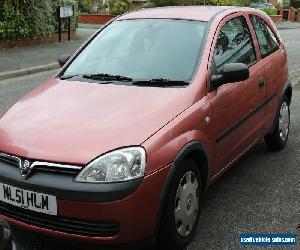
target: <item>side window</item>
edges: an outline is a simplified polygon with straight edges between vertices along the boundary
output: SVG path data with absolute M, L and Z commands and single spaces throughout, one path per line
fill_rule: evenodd
M 254 64 L 256 61 L 255 51 L 248 25 L 244 17 L 239 17 L 230 20 L 224 24 L 224 26 L 220 29 L 217 40 L 216 47 L 214 52 L 213 69 L 213 73 L 216 74 L 220 71 L 225 64 L 230 63 L 243 63 L 249 66 Z
M 262 58 L 264 58 L 269 55 L 278 50 L 279 48 L 279 44 L 273 32 L 266 22 L 259 17 L 257 16 L 251 15 L 250 18 L 256 33 L 257 38 L 259 43 L 260 51 Z

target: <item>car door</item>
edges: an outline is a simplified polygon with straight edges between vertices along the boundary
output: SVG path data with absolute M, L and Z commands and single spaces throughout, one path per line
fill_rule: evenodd
M 260 54 L 261 58 L 260 63 L 265 69 L 266 76 L 267 94 L 266 107 L 265 124 L 263 134 L 270 132 L 279 103 L 279 100 L 281 96 L 281 89 L 283 85 L 286 81 L 287 69 L 287 59 L 283 44 L 281 44 L 280 40 L 270 26 L 262 18 L 254 14 L 250 15 L 250 19 L 253 25 L 256 35 L 258 41 Z
M 249 20 L 247 16 L 235 14 L 221 21 L 214 43 L 211 61 L 211 70 L 210 75 L 219 74 L 223 66 L 228 63 L 243 63 L 249 66 L 249 77 L 247 80 L 235 83 L 228 83 L 221 86 L 216 89 L 214 86 L 210 86 L 209 98 L 212 112 L 211 123 L 210 137 L 214 143 L 216 163 L 213 173 L 216 176 L 222 172 L 228 166 L 242 153 L 257 141 L 261 136 L 264 113 L 264 107 L 260 105 L 266 100 L 266 89 L 264 84 L 265 78 L 264 68 L 259 65 L 257 58 L 257 50 L 254 45 L 252 36 L 248 26 Z

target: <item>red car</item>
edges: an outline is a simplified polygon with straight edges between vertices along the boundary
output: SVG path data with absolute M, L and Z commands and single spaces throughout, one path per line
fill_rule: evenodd
M 192 240 L 199 220 L 201 199 L 204 190 L 227 170 L 263 137 L 270 149 L 279 150 L 285 146 L 288 138 L 292 89 L 288 76 L 287 55 L 282 41 L 276 28 L 269 17 L 260 11 L 249 8 L 219 7 L 170 7 L 143 10 L 120 16 L 103 27 L 71 57 L 63 56 L 59 61 L 63 67 L 57 75 L 24 97 L 0 117 L 0 217 L 12 225 L 30 232 L 69 242 L 110 246 L 140 246 L 157 242 L 165 249 L 182 249 Z

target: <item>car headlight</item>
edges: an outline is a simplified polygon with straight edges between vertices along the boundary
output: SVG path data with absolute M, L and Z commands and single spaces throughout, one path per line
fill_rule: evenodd
M 146 163 L 146 155 L 145 150 L 141 147 L 130 147 L 113 151 L 103 155 L 93 161 L 86 166 L 78 175 L 75 179 L 76 182 L 101 183 L 104 182 L 119 182 L 131 180 L 139 178 L 144 176 Z

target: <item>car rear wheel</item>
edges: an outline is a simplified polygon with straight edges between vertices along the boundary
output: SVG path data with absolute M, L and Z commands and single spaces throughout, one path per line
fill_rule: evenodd
M 268 147 L 273 150 L 279 150 L 284 148 L 287 142 L 289 133 L 290 119 L 289 98 L 288 100 L 287 96 L 283 96 L 280 105 L 277 117 L 275 121 L 275 127 L 273 133 L 265 136 L 265 141 Z
M 162 219 L 158 243 L 161 249 L 165 249 L 180 250 L 185 248 L 191 241 L 195 233 L 198 224 L 200 212 L 200 202 L 202 195 L 202 183 L 199 169 L 196 163 L 190 159 L 186 159 L 179 166 L 169 192 L 164 209 L 164 213 Z

